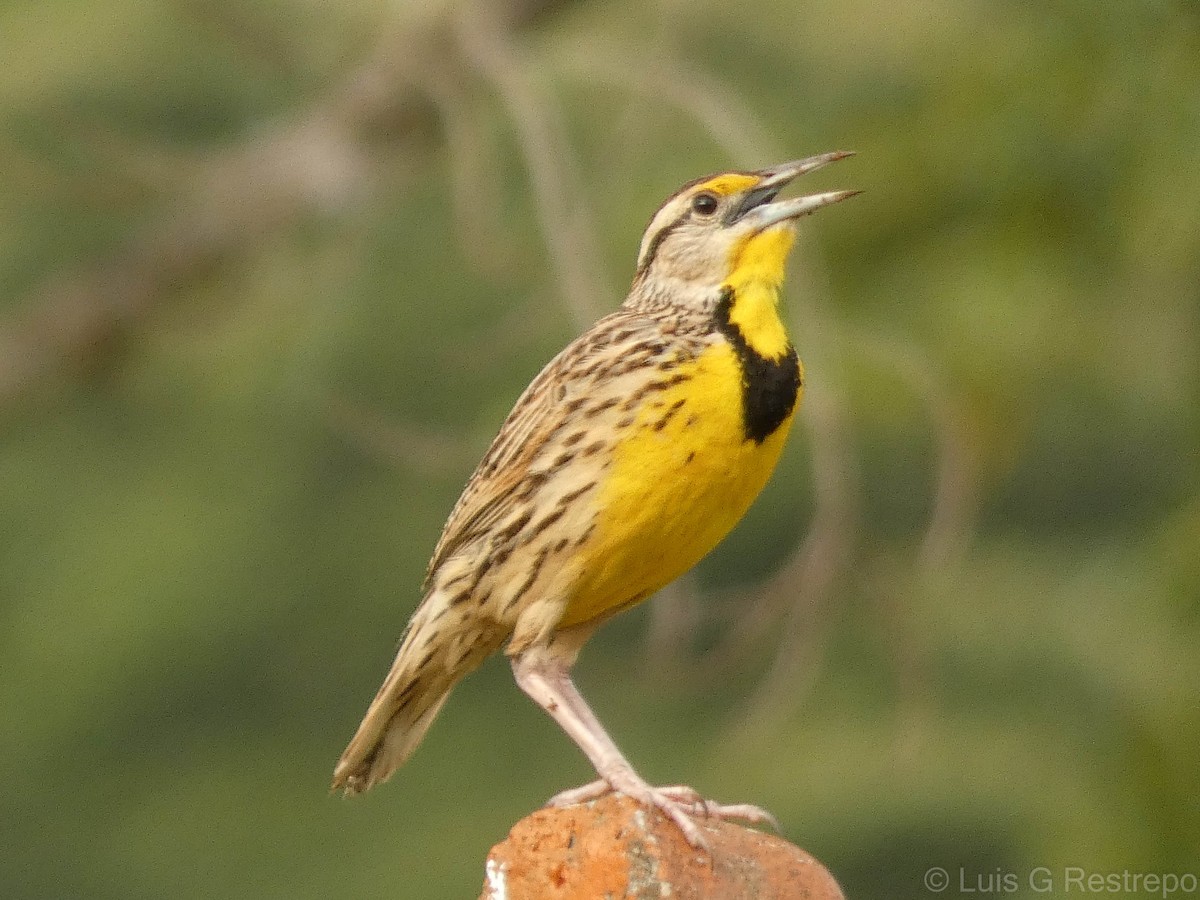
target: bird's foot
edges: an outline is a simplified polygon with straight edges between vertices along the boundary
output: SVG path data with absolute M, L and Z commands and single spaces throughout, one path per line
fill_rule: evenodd
M 588 802 L 612 792 L 621 793 L 643 804 L 660 810 L 676 824 L 693 847 L 707 851 L 709 846 L 695 819 L 737 820 L 754 825 L 768 824 L 779 833 L 780 827 L 775 817 L 762 808 L 747 804 L 724 805 L 704 798 L 691 787 L 681 785 L 653 787 L 644 782 L 636 774 L 623 772 L 608 779 L 600 779 L 580 787 L 559 793 L 546 802 L 548 806 L 560 807 Z
M 566 790 L 552 796 L 545 805 L 551 807 L 563 807 L 586 803 L 599 798 L 613 791 L 612 786 L 602 778 L 576 788 Z

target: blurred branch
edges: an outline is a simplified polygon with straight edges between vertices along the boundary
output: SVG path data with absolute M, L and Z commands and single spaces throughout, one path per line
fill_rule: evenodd
M 839 355 L 833 351 L 839 326 L 825 312 L 821 299 L 828 295 L 826 271 L 807 243 L 798 241 L 797 276 L 790 277 L 789 304 L 793 332 L 804 337 L 801 350 L 811 372 L 820 372 L 819 379 L 806 378 L 804 406 L 798 420 L 809 434 L 810 460 L 815 503 L 811 521 L 805 538 L 771 580 L 757 590 L 757 599 L 734 598 L 732 606 L 739 612 L 725 649 L 727 665 L 735 665 L 772 633 L 780 634 L 773 659 L 748 708 L 746 733 L 751 733 L 796 707 L 817 672 L 832 619 L 833 589 L 852 563 L 859 502 L 859 478 L 848 420 L 849 402 L 840 386 L 846 380 L 838 375 Z
M 170 216 L 134 239 L 111 258 L 75 276 L 59 277 L 42 286 L 24 308 L 0 327 L 0 405 L 7 403 L 63 366 L 92 363 L 121 329 L 143 318 L 159 302 L 292 218 L 300 209 L 314 205 L 332 207 L 344 202 L 366 174 L 361 149 L 325 117 L 315 117 L 255 138 L 242 148 L 221 155 L 189 198 Z
M 796 706 L 818 669 L 831 619 L 833 588 L 852 560 L 854 525 L 858 509 L 858 485 L 843 396 L 831 388 L 809 390 L 806 400 L 812 474 L 816 501 L 812 521 L 805 539 L 774 577 L 759 590 L 759 598 L 738 621 L 728 646 L 734 662 L 776 629 L 780 635 L 772 664 L 753 697 L 746 717 L 751 725 L 761 726 Z
M 866 356 L 875 358 L 898 375 L 928 407 L 938 442 L 938 458 L 933 505 L 913 571 L 906 572 L 883 571 L 872 578 L 870 593 L 879 615 L 897 687 L 899 713 L 896 750 L 898 758 L 911 760 L 919 753 L 930 703 L 928 641 L 915 624 L 908 604 L 913 590 L 929 590 L 941 575 L 950 574 L 966 554 L 979 511 L 980 490 L 978 464 L 963 402 L 952 393 L 944 378 L 927 358 L 910 346 L 882 337 L 855 336 L 852 341 Z
M 239 51 L 277 71 L 295 74 L 302 70 L 302 59 L 297 47 L 282 38 L 276 29 L 265 27 L 262 18 L 253 14 L 259 11 L 250 5 L 213 3 L 206 0 L 173 0 L 173 4 L 201 28 L 211 31 L 225 41 L 237 47 Z
M 608 300 L 597 252 L 598 242 L 582 184 L 571 162 L 572 158 L 560 109 L 552 96 L 529 75 L 530 66 L 511 40 L 512 27 L 485 2 L 466 5 L 459 19 L 458 36 L 463 53 L 494 86 L 516 127 L 519 143 L 529 171 L 536 208 L 555 275 L 576 327 L 584 329 L 615 305 Z
M 962 557 L 973 532 L 979 504 L 979 483 L 976 459 L 971 450 L 973 442 L 964 414 L 964 405 L 955 398 L 931 363 L 911 347 L 884 338 L 857 336 L 854 341 L 867 355 L 875 357 L 895 371 L 928 406 L 938 442 L 938 461 L 933 506 L 918 557 L 918 568 L 925 576 L 954 564 Z
M 511 273 L 515 262 L 507 231 L 493 215 L 498 206 L 493 201 L 502 179 L 497 167 L 498 156 L 494 138 L 460 69 L 441 63 L 426 66 L 412 75 L 434 107 L 441 125 L 450 164 L 451 199 L 460 248 L 467 260 L 481 272 L 494 277 Z
M 337 433 L 345 437 L 357 447 L 371 455 L 427 475 L 437 475 L 469 471 L 479 455 L 479 449 L 462 440 L 428 432 L 410 424 L 402 425 L 388 419 L 380 413 L 341 397 L 333 396 L 327 399 L 325 406 L 327 418 Z
M 740 164 L 752 164 L 757 161 L 765 165 L 782 159 L 769 133 L 748 110 L 745 98 L 711 75 L 659 53 L 630 54 L 626 48 L 611 44 L 596 42 L 591 44 L 573 43 L 554 58 L 553 62 L 560 70 L 590 84 L 605 83 L 669 103 L 684 111 L 708 131 L 711 138 L 730 158 Z
M 545 295 L 553 288 L 544 290 L 532 291 L 504 311 L 499 321 L 485 332 L 474 335 L 465 335 L 452 347 L 444 348 L 443 355 L 456 369 L 493 372 L 498 361 L 505 358 L 514 359 L 528 353 L 547 335 L 561 330 L 563 324 L 552 321 L 544 312 L 556 299 Z
M 251 135 L 243 145 L 218 152 L 182 192 L 174 212 L 144 230 L 109 258 L 73 275 L 53 278 L 35 290 L 22 309 L 0 324 L 0 409 L 9 404 L 63 369 L 86 367 L 110 351 L 114 336 L 140 322 L 162 302 L 219 265 L 247 254 L 259 241 L 311 211 L 335 213 L 365 193 L 380 167 L 370 151 L 375 143 L 419 149 L 427 145 L 432 123 L 427 101 L 407 73 L 452 44 L 454 10 L 422 28 L 389 34 L 380 41 L 373 55 L 323 98 L 290 119 Z M 534 20 L 567 4 L 570 0 L 507 0 L 491 4 L 491 15 L 502 18 L 509 29 L 529 26 Z
M 667 585 L 654 595 L 654 602 L 650 606 L 645 642 L 645 650 L 641 663 L 646 676 L 656 680 L 687 681 L 693 674 L 693 667 L 688 660 L 688 645 L 703 624 L 703 612 L 700 601 L 701 592 L 693 569 Z

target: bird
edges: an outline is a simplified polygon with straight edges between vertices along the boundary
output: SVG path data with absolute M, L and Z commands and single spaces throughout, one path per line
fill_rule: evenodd
M 503 646 L 517 685 L 558 723 L 594 766 L 598 780 L 553 796 L 547 806 L 567 806 L 616 792 L 665 814 L 695 848 L 707 846 L 698 821 L 710 817 L 773 821 L 766 811 L 748 804 L 723 806 L 682 785 L 653 787 L 638 775 L 572 682 L 570 671 L 585 643 L 603 622 L 645 600 L 697 564 L 741 519 L 774 470 L 803 393 L 804 371 L 779 314 L 780 292 L 798 219 L 860 192 L 839 190 L 779 200 L 780 191 L 796 178 L 854 154 L 839 150 L 757 170 L 723 172 L 689 181 L 657 208 L 643 235 L 629 294 L 619 308 L 600 319 L 553 358 L 521 394 L 449 515 L 423 580 L 423 597 L 404 631 L 394 662 L 334 771 L 332 790 L 356 795 L 389 778 L 413 753 L 457 683 Z

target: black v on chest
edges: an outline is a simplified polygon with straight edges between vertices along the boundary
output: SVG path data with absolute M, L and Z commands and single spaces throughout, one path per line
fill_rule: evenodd
M 714 312 L 717 330 L 728 340 L 734 351 L 741 369 L 743 425 L 746 439 L 761 443 L 779 428 L 794 410 L 802 380 L 796 351 L 789 343 L 785 352 L 774 358 L 764 356 L 748 343 L 740 328 L 729 319 L 735 299 L 732 289 L 726 288 Z

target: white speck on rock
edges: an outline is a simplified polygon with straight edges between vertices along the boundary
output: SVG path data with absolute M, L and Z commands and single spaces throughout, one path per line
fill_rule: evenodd
M 488 900 L 508 900 L 506 875 L 507 863 L 497 864 L 496 860 L 490 857 L 486 860 L 486 867 L 485 871 L 488 891 Z

